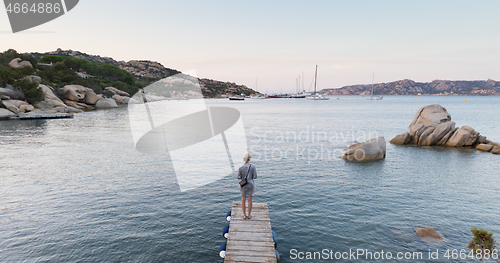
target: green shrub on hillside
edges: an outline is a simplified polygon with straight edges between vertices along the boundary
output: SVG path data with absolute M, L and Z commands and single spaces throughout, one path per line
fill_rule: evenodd
M 33 104 L 39 101 L 45 100 L 44 99 L 44 95 L 42 90 L 38 89 L 38 85 L 37 83 L 33 83 L 28 80 L 24 79 L 25 80 L 19 80 L 14 82 L 13 87 L 22 91 L 27 99 L 28 103 Z

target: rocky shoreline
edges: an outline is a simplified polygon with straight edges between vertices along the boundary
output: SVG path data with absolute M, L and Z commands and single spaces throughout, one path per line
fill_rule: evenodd
M 69 113 L 79 113 L 88 110 L 116 108 L 121 104 L 140 103 L 131 98 L 130 94 L 112 87 L 106 87 L 105 90 L 112 94 L 112 97 L 108 98 L 100 94 L 98 96 L 92 89 L 79 85 L 65 85 L 63 88 L 64 95 L 62 99 L 55 95 L 53 87 L 47 85 L 41 84 L 42 79 L 38 76 L 33 75 L 25 77 L 25 79 L 39 86 L 36 88 L 42 91 L 44 97 L 42 101 L 36 102 L 32 105 L 27 102 L 25 94 L 19 90 L 10 85 L 5 88 L 0 88 L 0 119 L 17 119 L 28 116 L 36 116 L 38 115 L 47 117 L 54 116 L 66 116 L 60 114 Z M 14 68 L 31 67 L 31 64 L 26 63 L 22 64 L 19 59 L 15 59 L 8 65 Z

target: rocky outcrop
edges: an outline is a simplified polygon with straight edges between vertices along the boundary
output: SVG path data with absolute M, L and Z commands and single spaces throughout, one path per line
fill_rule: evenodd
M 385 158 L 386 154 L 386 142 L 384 137 L 378 137 L 364 142 L 355 144 L 348 147 L 344 149 L 346 151 L 342 157 L 344 159 L 349 161 L 360 162 L 372 161 L 381 159 Z
M 15 114 L 16 114 L 33 111 L 34 109 L 34 107 L 28 103 L 24 101 L 16 100 L 2 100 L 2 103 L 6 109 L 7 109 Z
M 410 131 L 396 136 L 391 141 L 392 144 L 399 145 L 413 144 L 417 145 L 428 146 L 440 145 L 450 147 L 475 147 L 480 150 L 485 151 L 491 151 L 495 144 L 470 127 L 466 126 L 459 128 L 455 127 L 455 122 L 451 121 L 451 116 L 444 107 L 436 104 L 426 106 L 418 110 L 412 122 L 409 126 Z
M 485 81 L 463 81 L 435 80 L 428 83 L 416 82 L 412 80 L 406 79 L 387 83 L 379 83 L 373 85 L 374 94 L 393 95 L 485 95 L 500 95 L 500 82 L 489 79 Z M 372 87 L 371 83 L 363 85 L 356 85 L 346 86 L 336 89 L 325 89 L 321 91 L 326 94 L 333 95 L 369 95 Z
M 480 144 L 475 148 L 482 151 L 489 152 L 494 148 L 494 146 L 489 144 Z
M 12 117 L 14 117 L 17 115 L 12 112 L 6 109 L 2 108 L 0 108 L 0 119 L 8 119 Z
M 109 98 L 105 98 L 98 101 L 97 101 L 96 105 L 95 105 L 97 109 L 104 109 L 117 108 L 118 106 L 115 100 Z
M 467 126 L 463 126 L 455 131 L 451 137 L 448 140 L 445 145 L 451 147 L 462 147 L 475 145 L 479 136 L 479 133 L 477 132 L 472 128 Z
M 31 83 L 35 83 L 40 84 L 42 80 L 41 77 L 33 75 L 30 75 L 25 77 L 22 79 L 30 81 Z
M 40 84 L 37 88 L 42 90 L 45 98 L 44 101 L 39 102 L 35 103 L 35 106 L 40 109 L 45 110 L 55 110 L 56 112 L 67 113 L 78 113 L 83 111 L 74 107 L 66 105 L 66 104 L 53 93 L 54 89 L 51 87 L 46 85 Z
M 84 87 L 79 85 L 67 85 L 63 87 L 64 97 L 65 99 L 73 101 L 83 101 L 85 97 L 85 93 L 87 89 L 87 88 Z
M 81 110 L 90 110 L 97 109 L 95 105 L 98 101 L 102 99 L 102 97 L 96 94 L 92 89 L 78 85 L 67 85 L 63 87 L 64 96 L 66 100 L 63 102 L 67 105 L 75 108 Z
M 64 103 L 68 106 L 81 110 L 95 110 L 96 108 L 95 106 L 89 105 L 82 102 L 80 102 L 69 100 L 65 100 Z
M 4 99 L 7 99 L 7 97 L 10 99 L 21 100 L 25 100 L 25 96 L 20 90 L 14 89 L 11 85 L 7 85 L 7 87 L 5 88 L 0 88 L 0 96 L 4 96 Z
M 419 228 L 421 229 L 416 229 L 416 234 L 421 237 L 428 237 L 436 239 L 443 239 L 443 236 L 438 232 L 432 228 Z
M 490 152 L 494 154 L 500 154 L 500 147 L 496 146 L 494 146 Z
M 49 86 L 41 84 L 38 87 L 39 90 L 40 88 L 43 92 L 45 98 L 44 101 L 50 104 L 51 107 L 64 107 L 66 106 L 61 99 L 58 98 L 53 92 L 53 88 Z
M 85 91 L 85 96 L 83 100 L 84 100 L 83 102 L 87 104 L 96 104 L 96 103 L 99 99 L 99 98 L 95 92 L 92 89 L 88 88 Z
M 115 95 L 130 97 L 130 94 L 124 91 L 122 91 L 113 87 L 107 87 L 104 89 L 113 93 Z
M 115 100 L 117 104 L 128 104 L 130 100 L 130 98 L 125 96 L 116 95 L 112 96 L 113 97 L 111 98 Z
M 408 132 L 398 135 L 391 140 L 390 143 L 394 144 L 399 145 L 409 144 L 411 142 L 412 138 Z
M 31 68 L 33 67 L 31 63 L 28 61 L 22 61 L 22 59 L 20 58 L 16 58 L 12 60 L 8 63 L 9 67 L 16 68 L 31 67 Z
M 176 74 L 181 72 L 166 68 L 161 64 L 154 61 L 132 60 L 130 61 L 119 65 L 120 68 L 125 70 L 137 77 L 154 78 L 158 79 L 165 78 L 172 75 Z

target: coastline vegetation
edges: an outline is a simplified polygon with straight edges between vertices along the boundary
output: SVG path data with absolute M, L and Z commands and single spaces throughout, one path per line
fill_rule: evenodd
M 149 80 L 142 80 L 138 81 L 128 72 L 116 66 L 104 63 L 87 61 L 83 59 L 65 56 L 53 55 L 43 56 L 38 60 L 32 56 L 28 56 L 18 53 L 14 49 L 10 49 L 0 54 L 0 87 L 4 87 L 10 85 L 24 93 L 29 103 L 32 103 L 43 100 L 43 92 L 39 89 L 37 84 L 23 78 L 32 75 L 38 75 L 41 79 L 41 83 L 53 87 L 57 95 L 62 97 L 62 88 L 66 85 L 81 85 L 92 89 L 98 94 L 111 95 L 104 92 L 105 87 L 111 86 L 134 95 L 140 88 L 148 84 Z M 7 64 L 15 58 L 20 58 L 24 61 L 29 61 L 33 67 L 12 68 Z M 51 66 L 41 65 L 37 63 L 52 64 Z M 85 74 L 86 78 L 81 77 L 78 73 Z

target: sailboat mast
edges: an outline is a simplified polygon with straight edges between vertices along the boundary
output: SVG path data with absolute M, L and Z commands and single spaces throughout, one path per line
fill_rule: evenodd
M 304 73 L 302 70 L 302 90 L 305 91 L 304 82 Z
M 373 99 L 373 95 L 374 83 L 374 72 L 372 76 L 372 80 L 371 95 L 371 99 Z
M 317 70 L 318 66 L 316 64 L 315 77 L 315 81 L 314 88 L 315 86 L 314 93 L 316 93 L 317 78 Z

